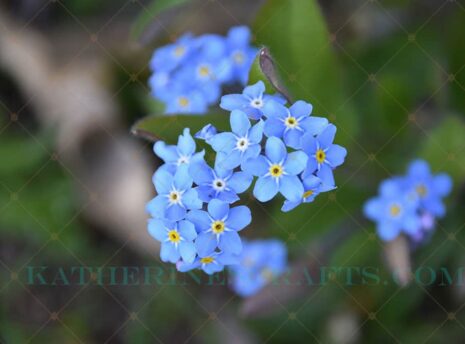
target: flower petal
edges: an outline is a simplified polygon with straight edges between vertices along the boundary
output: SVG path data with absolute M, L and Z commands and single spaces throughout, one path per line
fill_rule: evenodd
M 236 139 L 235 135 L 230 132 L 224 132 L 213 136 L 210 140 L 209 143 L 216 152 L 220 152 L 223 151 L 228 152 L 233 149 L 235 148 L 236 143 Z
M 288 147 L 290 147 L 296 149 L 300 149 L 301 147 L 301 142 L 303 134 L 303 132 L 299 130 L 295 129 L 290 129 L 284 133 L 284 141 Z
M 221 237 L 219 243 L 219 248 L 223 251 L 227 253 L 238 254 L 242 251 L 242 243 L 240 238 L 237 232 L 233 231 L 229 231 L 231 232 L 225 232 Z
M 318 177 L 322 180 L 323 184 L 325 184 L 329 186 L 334 186 L 335 184 L 333 173 L 331 168 L 326 164 L 322 164 L 319 171 L 317 173 L 317 177 Z
M 292 201 L 286 200 L 285 201 L 281 209 L 284 212 L 288 212 L 292 210 L 302 203 L 302 201 L 290 202 Z
M 302 151 L 294 151 L 296 152 L 289 153 L 283 167 L 285 172 L 291 175 L 297 175 L 301 173 L 305 168 L 306 167 L 308 158 L 306 154 Z
M 297 176 L 283 176 L 280 181 L 279 191 L 281 192 L 286 199 L 292 202 L 296 202 L 302 199 L 304 190 L 302 183 Z
M 180 135 L 178 140 L 178 144 L 177 146 L 180 153 L 187 156 L 191 156 L 195 151 L 196 147 L 195 141 L 194 140 L 190 134 L 190 130 L 189 128 L 185 128 L 183 132 L 183 135 Z
M 164 161 L 172 163 L 172 162 L 176 162 L 179 156 L 178 155 L 177 151 L 176 146 L 168 145 L 166 145 L 166 143 L 162 141 L 157 141 L 154 145 L 153 149 L 155 154 Z
M 173 176 L 165 169 L 160 169 L 154 174 L 153 179 L 153 181 L 156 189 L 159 194 L 167 194 L 170 192 L 173 182 Z
M 183 242 L 179 243 L 179 252 L 184 262 L 188 263 L 192 263 L 194 261 L 197 252 L 196 247 L 193 242 Z
M 204 160 L 199 160 L 201 161 L 194 162 L 190 164 L 189 169 L 190 176 L 192 177 L 194 182 L 198 185 L 206 184 L 211 182 L 214 178 L 213 172 L 211 168 L 207 164 Z
M 260 98 L 263 94 L 265 91 L 265 86 L 263 82 L 262 81 L 258 81 L 256 84 L 249 86 L 245 87 L 243 93 L 245 95 L 251 98 L 252 99 Z
M 279 189 L 278 185 L 275 180 L 271 177 L 262 177 L 257 180 L 257 181 L 255 185 L 253 193 L 255 197 L 256 198 L 260 201 L 262 202 L 266 202 L 270 200 L 277 194 Z
M 157 218 L 164 218 L 165 216 L 165 210 L 167 206 L 168 203 L 167 198 L 161 195 L 159 195 L 152 199 L 146 206 L 146 210 L 152 217 Z
M 157 240 L 161 242 L 163 242 L 166 238 L 167 234 L 164 221 L 157 219 L 150 219 L 148 223 L 148 230 L 149 234 Z
M 239 110 L 233 110 L 230 116 L 230 123 L 233 134 L 234 133 L 240 137 L 243 137 L 247 135 L 247 133 L 251 126 L 250 121 L 245 113 Z
M 249 188 L 251 183 L 253 179 L 252 175 L 246 172 L 238 172 L 233 174 L 231 178 L 227 181 L 227 185 L 238 194 L 243 192 Z
M 221 99 L 220 106 L 221 108 L 226 110 L 231 111 L 238 109 L 242 109 L 248 106 L 249 105 L 249 101 L 241 94 L 232 94 L 230 95 L 224 95 Z
M 237 231 L 241 230 L 250 224 L 252 219 L 250 210 L 248 207 L 244 206 L 238 206 L 230 209 L 228 218 L 227 218 L 226 222 L 226 226 L 231 229 L 233 229 Z
M 217 246 L 217 240 L 215 235 L 211 233 L 207 233 L 203 232 L 205 233 L 200 233 L 195 242 L 195 246 L 199 256 L 207 256 L 211 254 L 215 249 Z
M 397 237 L 400 233 L 400 228 L 390 222 L 383 222 L 385 221 L 378 223 L 377 228 L 377 232 L 380 238 L 385 241 L 390 241 Z
M 329 122 L 326 118 L 311 116 L 300 121 L 300 126 L 304 129 L 305 133 L 309 134 L 313 136 L 321 134 L 327 127 Z
M 160 256 L 161 260 L 164 262 L 176 263 L 180 258 L 180 255 L 178 251 L 173 244 L 169 242 L 166 242 L 161 245 Z
M 227 217 L 229 210 L 229 204 L 225 202 L 221 201 L 217 199 L 212 199 L 208 205 L 208 211 L 214 220 L 221 220 Z
M 246 172 L 256 176 L 261 176 L 265 175 L 268 171 L 269 167 L 269 164 L 267 160 L 264 156 L 260 155 L 256 158 L 249 159 L 242 164 L 242 169 Z
M 192 222 L 184 220 L 178 223 L 178 230 L 181 236 L 185 239 L 189 241 L 193 240 L 197 237 L 197 233 L 195 229 L 195 225 Z
M 261 120 L 253 126 L 249 131 L 248 136 L 250 143 L 260 143 L 262 139 L 265 122 L 262 120 Z
M 423 160 L 416 160 L 412 162 L 411 162 L 408 168 L 408 173 L 410 176 L 419 177 L 428 177 L 430 174 L 430 168 L 427 162 Z
M 221 169 L 230 170 L 231 170 L 240 165 L 242 158 L 241 152 L 239 150 L 233 149 L 235 150 L 230 151 L 230 153 L 225 153 L 221 155 L 219 154 L 217 155 L 217 159 L 215 162 L 216 167 Z
M 296 102 L 289 108 L 289 110 L 293 117 L 297 117 L 308 116 L 311 114 L 313 107 L 312 105 L 304 101 L 300 100 Z
M 187 209 L 201 209 L 202 207 L 202 202 L 199 197 L 196 189 L 189 189 L 183 194 L 182 199 L 182 201 L 184 205 Z
M 187 219 L 188 220 L 194 224 L 197 232 L 202 232 L 209 229 L 211 222 L 210 218 L 207 212 L 206 211 L 198 210 L 193 210 L 188 213 L 186 217 Z
M 272 163 L 278 163 L 282 162 L 286 158 L 287 152 L 286 148 L 284 144 L 279 138 L 275 137 L 271 137 L 267 140 L 265 149 L 266 155 Z
M 264 130 L 264 132 L 267 137 L 271 137 L 275 136 L 281 138 L 283 135 L 285 129 L 285 125 L 284 124 L 280 119 L 276 118 L 270 118 L 265 121 Z
M 263 108 L 263 112 L 266 117 L 269 118 L 274 118 L 276 119 L 283 118 L 287 117 L 288 113 L 288 109 L 286 107 L 275 100 L 274 99 L 270 99 L 270 100 L 266 102 Z
M 329 147 L 332 143 L 334 139 L 336 132 L 337 128 L 333 124 L 329 124 L 317 138 L 321 148 L 325 148 Z
M 452 186 L 452 180 L 449 175 L 448 175 L 444 173 L 442 174 L 435 175 L 432 182 L 434 189 L 437 194 L 441 196 L 445 196 L 449 194 L 451 192 Z
M 189 173 L 189 169 L 188 165 L 185 164 L 179 165 L 176 173 L 174 177 L 174 184 L 177 190 L 186 190 L 192 186 L 192 179 Z
M 344 161 L 347 154 L 347 150 L 343 147 L 335 144 L 330 146 L 330 147 L 326 153 L 326 159 L 333 168 L 341 165 Z

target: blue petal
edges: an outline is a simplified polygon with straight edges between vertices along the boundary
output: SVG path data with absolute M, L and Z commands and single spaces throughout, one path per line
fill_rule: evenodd
M 396 238 L 400 233 L 400 228 L 397 226 L 389 222 L 382 222 L 377 225 L 377 232 L 380 238 L 385 241 L 390 241 Z
M 372 198 L 365 203 L 363 207 L 363 212 L 366 217 L 374 221 L 376 221 L 382 218 L 385 210 L 385 204 L 378 198 Z
M 266 202 L 272 199 L 278 192 L 279 187 L 275 180 L 271 177 L 262 177 L 257 180 L 257 181 L 255 185 L 253 193 L 255 197 L 256 198 L 260 201 L 262 202 Z
M 167 233 L 165 227 L 164 221 L 160 220 L 150 219 L 148 223 L 148 230 L 149 234 L 157 240 L 161 242 L 163 242 L 166 238 Z
M 166 242 L 161 245 L 160 257 L 163 262 L 168 262 L 175 263 L 180 259 L 180 255 L 178 251 L 172 243 Z
M 257 123 L 249 130 L 248 137 L 250 143 L 260 143 L 262 139 L 265 122 L 261 120 Z
M 224 190 L 218 194 L 217 199 L 218 199 L 229 204 L 233 203 L 239 200 L 239 198 L 235 192 L 231 190 Z
M 188 263 L 192 263 L 194 261 L 197 252 L 196 247 L 193 242 L 180 242 L 179 245 L 179 252 L 184 262 Z
M 223 251 L 227 253 L 238 254 L 242 251 L 242 243 L 240 238 L 237 232 L 233 231 L 229 231 L 231 232 L 225 232 L 221 237 L 219 243 L 219 248 Z
M 195 227 L 193 223 L 185 220 L 179 222 L 178 226 L 178 230 L 181 236 L 185 239 L 189 241 L 190 241 L 194 240 L 197 236 L 197 231 L 196 233 Z
M 262 176 L 268 173 L 269 165 L 268 161 L 267 160 L 264 156 L 261 155 L 256 158 L 249 159 L 242 164 L 242 169 L 246 172 L 256 176 Z
M 243 95 L 239 94 L 232 94 L 230 95 L 224 95 L 221 99 L 220 106 L 221 108 L 226 110 L 231 111 L 238 109 L 243 109 L 249 105 L 249 102 Z
M 434 215 L 438 217 L 442 217 L 445 215 L 446 211 L 444 204 L 442 203 L 440 199 L 434 198 L 425 202 L 424 206 L 426 210 L 430 212 Z
M 260 98 L 263 94 L 265 91 L 265 86 L 263 82 L 262 81 L 258 81 L 256 84 L 249 86 L 245 87 L 243 93 L 245 95 L 251 98 L 251 99 Z
M 281 177 L 280 183 L 279 190 L 284 197 L 288 200 L 292 202 L 296 202 L 302 199 L 304 190 L 302 183 L 297 176 L 290 176 L 286 175 Z
M 400 193 L 401 188 L 400 184 L 400 180 L 397 178 L 391 178 L 381 182 L 379 189 L 381 191 L 379 192 L 381 196 L 386 197 L 392 198 L 393 197 L 397 197 Z
M 310 190 L 318 188 L 321 185 L 322 181 L 317 177 L 313 175 L 309 175 L 303 179 L 303 183 L 304 187 L 306 190 Z
M 171 220 L 174 221 L 176 221 L 180 220 L 184 218 L 186 214 L 186 209 L 183 207 L 177 204 L 173 204 L 173 205 L 167 207 L 165 211 L 166 217 Z
M 414 236 L 420 229 L 420 221 L 419 217 L 414 214 L 413 214 L 406 216 L 403 220 L 403 228 L 407 234 L 408 233 Z
M 208 211 L 214 220 L 221 220 L 227 217 L 229 210 L 229 204 L 224 202 L 217 199 L 212 199 L 208 205 Z
M 329 147 L 332 143 L 334 139 L 336 133 L 337 127 L 330 123 L 322 133 L 318 135 L 318 141 L 320 144 L 320 148 L 325 148 Z
M 154 174 L 153 178 L 155 186 L 156 189 L 159 194 L 167 194 L 170 192 L 173 182 L 173 176 L 165 169 L 160 169 Z
M 223 132 L 225 133 L 221 133 L 214 136 L 210 139 L 209 143 L 216 152 L 224 151 L 227 152 L 235 148 L 236 144 L 236 139 L 235 135 L 229 132 Z
M 310 135 L 318 135 L 322 133 L 327 127 L 329 122 L 326 118 L 310 116 L 300 121 L 300 126 L 304 129 L 305 133 L 309 134 Z
M 187 272 L 194 269 L 199 268 L 200 268 L 201 264 L 200 265 L 200 260 L 195 260 L 193 263 L 189 264 L 181 261 L 176 264 L 176 267 L 179 272 Z
M 253 179 L 252 175 L 246 172 L 238 172 L 233 174 L 231 178 L 227 181 L 227 185 L 232 189 L 238 194 L 243 192 L 249 188 L 251 183 Z
M 288 212 L 295 208 L 302 203 L 302 201 L 290 202 L 292 201 L 285 200 L 285 201 L 281 209 L 284 212 Z
M 267 140 L 265 149 L 266 155 L 272 163 L 278 163 L 283 162 L 286 157 L 287 153 L 286 147 L 285 146 L 283 142 L 278 138 L 274 137 L 271 137 Z
M 168 202 L 166 197 L 159 195 L 152 199 L 146 206 L 146 210 L 152 217 L 157 218 L 164 218 L 165 216 L 165 210 L 167 206 Z
M 178 143 L 177 147 L 181 154 L 188 156 L 192 155 L 195 151 L 196 146 L 195 142 L 190 134 L 190 132 L 189 128 L 185 128 L 182 135 L 179 136 Z
M 260 145 L 258 144 L 252 144 L 254 145 L 250 145 L 248 149 L 244 152 L 242 157 L 242 161 L 247 161 L 248 159 L 257 158 L 259 155 L 262 149 Z
M 250 34 L 250 29 L 246 26 L 237 26 L 230 29 L 227 36 L 228 43 L 235 47 L 241 47 L 246 46 L 249 44 L 251 33 Z
M 288 116 L 288 109 L 283 105 L 276 101 L 272 99 L 265 103 L 263 110 L 264 115 L 268 118 L 273 118 L 277 119 L 284 118 Z
M 251 213 L 249 208 L 245 206 L 238 206 L 230 209 L 228 218 L 227 218 L 226 222 L 226 226 L 231 229 L 233 229 L 237 231 L 241 230 L 250 224 L 252 218 L 251 217 Z
M 201 209 L 202 207 L 202 202 L 199 197 L 197 193 L 196 189 L 188 189 L 182 196 L 182 201 L 186 208 L 189 209 Z
M 310 157 L 316 154 L 316 152 L 318 148 L 318 141 L 310 134 L 306 134 L 302 136 L 301 143 L 302 150 Z
M 217 262 L 223 265 L 234 265 L 239 264 L 239 259 L 238 255 L 235 255 L 227 253 L 221 253 L 217 258 Z
M 178 155 L 177 150 L 175 146 L 169 146 L 164 143 L 166 142 L 161 141 L 157 141 L 154 145 L 154 153 L 165 162 L 176 162 L 178 158 Z
M 296 149 L 300 149 L 301 147 L 301 142 L 303 134 L 303 132 L 299 130 L 295 129 L 290 129 L 284 133 L 284 141 L 288 147 L 290 147 Z
M 222 158 L 215 162 L 217 167 L 222 169 L 231 170 L 240 165 L 242 158 L 241 152 L 238 150 L 234 149 L 227 154 Z
M 347 154 L 347 150 L 343 147 L 338 145 L 331 145 L 327 152 L 326 153 L 326 159 L 333 168 L 341 165 L 344 161 Z
M 194 182 L 198 185 L 209 183 L 214 179 L 214 177 L 212 169 L 207 165 L 205 161 L 201 160 L 201 161 L 193 163 L 190 164 L 189 171 L 190 175 L 193 179 Z
M 206 232 L 199 234 L 195 242 L 196 249 L 200 257 L 201 256 L 207 256 L 211 254 L 213 252 L 217 245 L 217 241 L 216 236 L 211 233 L 204 233 Z
M 243 112 L 239 110 L 233 110 L 230 117 L 230 123 L 232 131 L 233 132 L 240 137 L 243 137 L 247 135 L 247 133 L 251 126 L 250 122 L 246 114 Z
M 267 137 L 270 137 L 275 136 L 281 138 L 285 129 L 285 125 L 284 124 L 280 119 L 274 118 L 270 118 L 266 120 L 264 127 L 264 132 Z
M 428 163 L 423 160 L 415 160 L 409 165 L 408 172 L 409 175 L 417 177 L 428 177 L 430 174 L 430 168 L 428 164 Z
M 444 173 L 445 174 L 439 174 L 434 177 L 432 182 L 435 192 L 440 196 L 445 196 L 449 194 L 451 192 L 452 188 L 452 180 L 448 175 Z
M 204 272 L 210 275 L 211 275 L 214 273 L 222 271 L 224 268 L 225 267 L 221 264 L 216 263 L 211 263 L 209 264 L 208 264 L 203 267 L 202 268 Z
M 211 199 L 213 199 L 215 190 L 209 185 L 201 185 L 194 189 L 197 191 L 198 198 L 203 202 L 207 203 L 211 201 Z
M 211 221 L 209 216 L 207 212 L 200 210 L 193 210 L 188 213 L 186 217 L 187 219 L 188 220 L 194 224 L 198 233 L 209 229 L 211 224 Z
M 296 152 L 289 153 L 283 167 L 285 172 L 291 175 L 297 175 L 301 173 L 305 168 L 306 167 L 308 158 L 306 154 L 302 151 L 294 151 Z
M 336 185 L 335 184 L 334 178 L 332 170 L 327 164 L 322 164 L 324 165 L 321 165 L 320 169 L 317 173 L 317 177 L 319 177 L 322 181 L 324 184 L 332 186 L 332 185 Z
M 313 108 L 312 105 L 304 101 L 300 100 L 296 102 L 289 108 L 289 110 L 293 117 L 297 117 L 298 118 L 304 116 L 309 116 L 311 113 Z
M 189 169 L 188 165 L 184 164 L 183 164 L 179 166 L 178 167 L 177 171 L 174 177 L 174 184 L 177 190 L 185 190 L 191 187 L 192 185 L 192 179 L 189 173 Z

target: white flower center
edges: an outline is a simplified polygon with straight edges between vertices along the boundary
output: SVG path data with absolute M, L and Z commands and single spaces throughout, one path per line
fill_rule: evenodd
M 226 183 L 223 179 L 217 178 L 213 181 L 212 186 L 215 190 L 219 192 L 224 191 L 226 187 Z
M 177 190 L 174 189 L 168 194 L 168 198 L 170 205 L 179 204 L 181 204 L 182 198 L 182 193 Z
M 250 104 L 253 108 L 260 109 L 262 108 L 264 104 L 262 99 L 260 98 L 256 98 L 251 100 Z
M 245 137 L 241 137 L 243 138 L 239 138 L 236 143 L 236 149 L 237 149 L 242 152 L 244 152 L 249 146 L 249 140 Z
M 233 59 L 235 63 L 239 65 L 244 63 L 245 58 L 243 53 L 240 51 L 236 51 L 233 55 Z
M 289 116 L 284 121 L 286 127 L 290 129 L 294 129 L 294 128 L 298 127 L 299 123 L 297 119 L 295 117 Z
M 178 167 L 179 166 L 183 164 L 189 164 L 190 160 L 190 157 L 188 156 L 181 155 L 183 156 L 180 156 L 177 162 Z

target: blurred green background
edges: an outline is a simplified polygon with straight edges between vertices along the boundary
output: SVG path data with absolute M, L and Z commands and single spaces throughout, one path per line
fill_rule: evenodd
M 448 216 L 439 223 L 431 241 L 411 252 L 413 267 L 447 268 L 453 275 L 465 262 L 464 203 L 465 155 L 465 1 L 407 0 L 366 1 L 260 0 L 254 1 L 216 0 L 180 1 L 2 0 L 0 4 L 0 343 L 52 342 L 69 343 L 185 343 L 326 342 L 330 343 L 387 342 L 438 342 L 463 343 L 465 336 L 465 288 L 462 282 L 445 285 L 437 281 L 427 286 L 414 282 L 404 289 L 391 282 L 384 245 L 373 235 L 375 227 L 361 216 L 363 201 L 376 194 L 380 180 L 404 172 L 409 161 L 418 157 L 426 158 L 435 172 L 447 172 L 454 178 L 454 193 L 447 199 Z M 288 244 L 290 261 L 318 265 L 376 267 L 387 284 L 349 286 L 338 280 L 323 286 L 307 286 L 293 299 L 294 288 L 280 287 L 282 293 L 291 295 L 288 303 L 270 297 L 258 316 L 244 312 L 243 301 L 222 285 L 172 285 L 173 272 L 164 272 L 165 285 L 99 286 L 94 283 L 48 286 L 28 284 L 27 266 L 70 267 L 165 266 L 159 261 L 156 247 L 146 233 L 143 205 L 153 194 L 150 178 L 157 164 L 149 143 L 130 136 L 130 128 L 137 119 L 160 111 L 147 89 L 148 63 L 154 48 L 187 31 L 225 33 L 230 26 L 245 24 L 251 26 L 256 46 L 269 46 L 284 83 L 294 97 L 313 103 L 314 113 L 326 116 L 339 127 L 336 141 L 348 148 L 347 162 L 335 172 L 338 190 L 318 197 L 315 202 L 283 215 L 280 202 L 251 206 L 255 217 L 245 236 L 252 238 L 278 237 Z M 168 140 L 182 132 L 178 122 L 163 117 L 158 124 Z M 325 243 L 341 232 L 351 234 L 344 240 L 326 249 Z

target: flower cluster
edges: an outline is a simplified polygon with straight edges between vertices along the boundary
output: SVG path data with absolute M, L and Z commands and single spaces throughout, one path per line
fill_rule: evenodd
M 285 245 L 281 241 L 273 240 L 264 240 L 244 241 L 243 246 L 243 250 L 237 265 L 233 265 L 228 269 L 231 273 L 231 287 L 239 296 L 247 297 L 255 294 L 271 281 L 279 276 L 286 270 L 287 264 L 287 250 Z
M 451 178 L 445 173 L 433 175 L 427 162 L 419 159 L 411 163 L 405 176 L 396 176 L 386 180 L 381 183 L 378 196 L 367 201 L 364 207 L 365 216 L 376 222 L 378 234 L 382 240 L 388 241 L 392 240 L 402 233 L 406 235 L 414 242 L 418 243 L 424 241 L 430 234 L 434 228 L 435 220 L 445 215 L 445 207 L 441 199 L 450 193 L 452 186 Z
M 153 181 L 158 195 L 146 206 L 150 214 L 149 231 L 152 236 L 161 242 L 161 260 L 176 263 L 178 271 L 184 271 L 199 268 L 209 274 L 221 271 L 226 266 L 238 264 L 244 255 L 255 251 L 262 255 L 266 250 L 268 243 L 256 246 L 252 245 L 246 251 L 239 233 L 252 222 L 250 209 L 244 205 L 235 205 L 240 199 L 240 195 L 247 191 L 255 180 L 253 194 L 259 202 L 268 202 L 280 193 L 285 198 L 282 211 L 289 211 L 303 202 L 312 202 L 318 194 L 335 188 L 333 169 L 342 164 L 346 155 L 346 149 L 333 143 L 336 127 L 323 118 L 311 116 L 312 106 L 304 101 L 298 101 L 288 107 L 281 96 L 265 94 L 264 83 L 260 81 L 254 85 L 247 86 L 241 94 L 226 95 L 221 100 L 221 107 L 230 111 L 231 132 L 219 132 L 210 123 L 196 134 L 195 138 L 204 140 L 215 153 L 214 165 L 210 166 L 205 159 L 204 151 L 197 153 L 195 141 L 187 127 L 179 138 L 177 145 L 167 145 L 159 140 L 154 146 L 154 153 L 165 162 L 154 174 Z M 283 269 L 280 264 L 257 262 L 257 269 L 270 268 L 277 274 Z M 251 273 L 251 269 L 242 271 L 234 270 L 238 276 Z M 257 277 L 253 285 L 258 286 L 266 280 Z M 277 261 L 283 260 L 282 248 Z
M 250 32 L 248 27 L 233 27 L 226 37 L 210 34 L 195 37 L 190 34 L 183 35 L 174 43 L 161 47 L 155 51 L 150 63 L 153 73 L 149 81 L 153 96 L 165 104 L 165 110 L 166 114 L 181 113 L 186 114 L 190 113 L 195 114 L 205 113 L 209 106 L 216 102 L 221 94 L 222 85 L 237 83 L 244 85 L 247 81 L 249 70 L 257 51 L 250 43 Z

